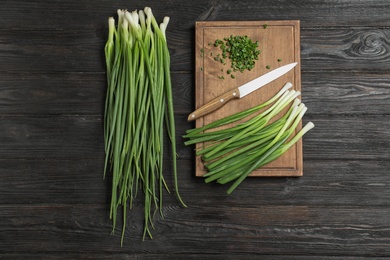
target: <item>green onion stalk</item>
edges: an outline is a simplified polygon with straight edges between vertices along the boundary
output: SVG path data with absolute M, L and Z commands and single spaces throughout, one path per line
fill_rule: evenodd
M 200 148 L 196 150 L 196 154 L 202 158 L 207 172 L 204 176 L 206 184 L 213 181 L 221 184 L 225 184 L 234 181 L 226 193 L 231 194 L 243 181 L 251 172 L 275 160 L 281 156 L 299 140 L 301 139 L 304 134 L 314 127 L 314 123 L 310 122 L 304 127 L 297 132 L 297 128 L 308 108 L 298 99 L 300 92 L 288 89 L 292 87 L 292 83 L 287 83 L 280 91 L 271 98 L 260 105 L 226 117 L 210 123 L 202 127 L 188 130 L 184 136 L 187 140 L 184 145 L 203 144 Z M 228 124 L 233 124 L 233 126 L 222 128 L 219 128 Z
M 118 21 L 116 26 L 113 16 L 108 19 L 108 39 L 105 46 L 105 52 L 108 88 L 106 96 L 104 116 L 104 138 L 105 158 L 104 177 L 108 172 L 112 173 L 112 189 L 110 211 L 110 218 L 112 222 L 112 234 L 116 228 L 119 208 L 122 208 L 122 223 L 121 245 L 123 245 L 126 227 L 128 210 L 132 208 L 138 193 L 142 191 L 144 195 L 144 221 L 143 240 L 147 235 L 152 239 L 153 217 L 158 209 L 163 218 L 163 190 L 170 192 L 163 174 L 164 137 L 166 133 L 170 140 L 172 157 L 172 169 L 175 193 L 180 203 L 185 206 L 178 189 L 175 127 L 170 69 L 170 56 L 166 36 L 166 29 L 170 18 L 166 17 L 159 26 L 150 8 L 146 6 L 144 10 L 129 12 L 125 10 L 118 10 Z

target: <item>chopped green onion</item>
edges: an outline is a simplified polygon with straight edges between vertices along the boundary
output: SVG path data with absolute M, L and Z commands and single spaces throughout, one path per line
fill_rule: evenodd
M 255 62 L 257 60 L 261 50 L 258 50 L 258 41 L 254 42 L 247 36 L 235 36 L 231 35 L 230 37 L 225 37 L 223 41 L 219 39 L 215 40 L 214 45 L 215 47 L 219 47 L 222 52 L 222 59 L 219 55 L 213 60 L 222 62 L 221 63 L 225 65 L 226 63 L 226 57 L 231 61 L 231 67 L 234 71 L 238 71 L 242 72 L 246 70 L 250 70 L 254 68 Z

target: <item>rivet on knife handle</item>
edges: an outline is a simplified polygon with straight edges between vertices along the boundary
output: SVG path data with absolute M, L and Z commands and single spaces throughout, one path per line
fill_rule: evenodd
M 226 104 L 229 101 L 233 99 L 238 98 L 240 97 L 238 88 L 231 90 L 215 98 L 199 108 L 193 112 L 188 116 L 188 121 L 192 121 L 196 119 L 212 112 L 220 108 Z

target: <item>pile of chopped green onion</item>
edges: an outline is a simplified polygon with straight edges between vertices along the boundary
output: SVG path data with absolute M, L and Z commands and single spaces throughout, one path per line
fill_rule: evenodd
M 125 10 L 118 10 L 118 21 L 116 27 L 114 18 L 110 17 L 108 21 L 109 27 L 108 39 L 105 48 L 105 52 L 108 86 L 105 105 L 104 124 L 104 138 L 106 155 L 104 177 L 109 170 L 112 174 L 112 190 L 110 214 L 113 224 L 113 233 L 116 227 L 118 208 L 123 208 L 123 219 L 121 243 L 122 245 L 126 227 L 126 219 L 127 210 L 132 208 L 134 200 L 140 190 L 144 193 L 144 226 L 143 239 L 147 235 L 152 238 L 150 227 L 153 227 L 153 214 L 159 209 L 162 216 L 162 202 L 164 189 L 169 191 L 163 175 L 163 154 L 164 150 L 163 141 L 166 131 L 171 141 L 172 167 L 176 194 L 180 202 L 185 206 L 178 192 L 176 153 L 175 128 L 171 80 L 170 75 L 170 57 L 165 33 L 169 20 L 167 16 L 159 26 L 150 8 L 146 6 L 145 10 L 129 12 Z
M 235 36 L 231 35 L 230 37 L 225 37 L 223 41 L 219 39 L 215 40 L 214 46 L 220 48 L 222 52 L 221 57 L 219 53 L 214 59 L 221 62 L 222 64 L 226 64 L 224 59 L 229 58 L 231 62 L 231 67 L 234 71 L 238 71 L 243 72 L 246 70 L 252 70 L 255 65 L 255 61 L 257 60 L 261 50 L 258 50 L 258 41 L 254 42 L 247 36 Z
M 225 184 L 234 181 L 226 193 L 231 194 L 251 172 L 273 161 L 281 156 L 291 147 L 308 131 L 315 126 L 311 121 L 294 136 L 293 135 L 307 109 L 307 107 L 297 98 L 301 92 L 287 89 L 292 87 L 292 83 L 287 83 L 277 94 L 267 101 L 257 106 L 215 121 L 201 127 L 188 130 L 184 137 L 190 139 L 184 143 L 190 145 L 198 143 L 205 143 L 195 153 L 201 157 L 204 162 L 207 172 L 204 176 L 207 183 L 214 181 L 221 184 Z M 232 126 L 220 128 L 228 124 L 232 124 Z M 283 114 L 281 112 L 288 110 Z

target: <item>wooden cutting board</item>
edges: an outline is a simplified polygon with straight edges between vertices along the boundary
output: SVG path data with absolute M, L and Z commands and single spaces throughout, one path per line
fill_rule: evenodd
M 286 74 L 243 98 L 230 101 L 225 106 L 214 112 L 196 120 L 196 127 L 200 127 L 211 122 L 224 117 L 260 104 L 272 97 L 288 82 L 292 83 L 295 90 L 301 91 L 300 62 L 300 22 L 295 20 L 286 21 L 208 21 L 196 22 L 196 43 L 195 47 L 196 63 L 196 109 L 215 97 L 229 90 L 237 87 L 278 67 L 294 62 L 298 62 L 297 66 Z M 217 53 L 221 53 L 220 49 L 212 44 L 217 39 L 222 39 L 232 36 L 247 36 L 254 41 L 258 41 L 260 53 L 259 58 L 256 62 L 254 69 L 242 73 L 234 72 L 234 79 L 226 72 L 231 66 L 228 58 L 225 65 L 214 60 Z M 256 171 L 252 172 L 250 176 L 299 176 L 303 175 L 302 141 L 299 141 L 281 157 Z M 206 172 L 202 160 L 198 155 L 196 161 L 196 176 L 203 176 Z M 300 123 L 296 131 L 302 127 Z M 197 149 L 203 144 L 198 144 Z

